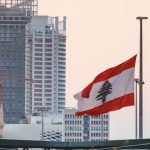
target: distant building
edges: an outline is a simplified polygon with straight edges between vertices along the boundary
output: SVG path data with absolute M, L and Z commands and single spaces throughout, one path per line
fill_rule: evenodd
M 4 128 L 4 138 L 9 139 L 27 140 L 36 140 L 53 141 L 62 141 L 62 117 L 59 115 L 45 116 L 44 114 L 43 121 L 43 132 L 42 129 L 42 116 L 38 116 L 40 115 L 36 116 L 32 116 L 31 119 L 31 124 L 6 124 Z M 41 138 L 43 137 L 43 139 Z M 43 133 L 43 136 L 42 135 Z
M 0 79 L 2 83 L 2 98 L 4 114 L 4 122 L 8 124 L 17 123 L 21 122 L 19 121 L 23 119 L 24 119 L 26 115 L 25 109 L 25 53 L 25 25 L 30 22 L 31 18 L 31 16 L 33 16 L 37 14 L 37 0 L 0 0 Z
M 62 115 L 60 114 L 47 114 L 47 116 L 44 112 L 43 116 L 41 115 L 40 117 L 37 113 L 37 117 L 36 115 L 31 117 L 31 125 L 35 126 L 35 125 L 39 126 L 39 124 L 41 128 L 40 129 L 40 140 L 53 141 L 62 141 Z
M 26 70 L 25 74 L 27 79 L 30 79 L 26 83 L 25 87 L 26 111 L 29 115 L 33 113 L 42 109 L 45 109 L 51 113 L 57 114 L 62 112 L 65 106 L 65 93 L 66 63 L 66 20 L 65 16 L 60 22 L 58 17 L 39 16 L 35 16 L 31 18 L 31 23 L 27 24 L 26 29 L 26 60 L 25 64 Z
M 75 116 L 75 112 L 78 110 L 74 108 L 66 108 L 63 112 L 63 129 L 62 140 L 66 142 L 71 142 L 88 141 L 97 141 L 108 140 L 109 138 L 109 116 L 110 115 L 106 114 L 99 116 L 86 116 L 88 115 L 80 116 Z

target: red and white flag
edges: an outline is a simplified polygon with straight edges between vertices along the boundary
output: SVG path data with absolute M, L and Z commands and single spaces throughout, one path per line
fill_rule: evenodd
M 138 55 L 134 56 L 128 60 L 114 67 L 108 69 L 96 76 L 94 80 L 80 92 L 74 95 L 74 98 L 78 100 L 78 112 L 75 113 L 79 116 L 84 114 L 89 115 L 97 115 L 113 111 L 129 106 L 134 105 L 134 75 L 136 56 Z

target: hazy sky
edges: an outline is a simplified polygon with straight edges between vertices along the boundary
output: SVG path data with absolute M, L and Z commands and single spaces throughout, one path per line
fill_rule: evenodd
M 149 97 L 150 83 L 150 70 L 148 66 L 150 63 L 149 57 L 150 53 L 150 0 L 39 0 L 39 15 L 59 16 L 60 18 L 67 15 L 67 106 L 72 107 L 76 107 L 76 100 L 73 99 L 73 95 L 83 89 L 88 83 L 92 81 L 95 76 L 101 72 L 120 63 L 121 63 L 136 54 L 139 50 L 139 21 L 135 19 L 138 16 L 145 16 L 149 17 L 149 20 L 143 21 L 144 35 L 143 51 L 144 59 L 144 90 L 144 138 L 150 138 L 150 101 Z M 110 139 L 124 139 L 135 138 L 135 118 L 134 107 L 124 108 L 120 110 L 110 113 Z M 137 59 L 136 66 L 136 73 L 135 77 L 139 78 L 138 77 L 138 67 L 139 59 Z

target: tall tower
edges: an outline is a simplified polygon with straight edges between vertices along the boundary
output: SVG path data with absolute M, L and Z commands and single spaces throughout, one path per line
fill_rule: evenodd
M 34 80 L 31 85 L 30 82 L 26 82 L 26 111 L 29 114 L 42 109 L 42 108 L 46 108 L 49 112 L 57 114 L 57 113 L 61 113 L 65 106 L 65 89 L 66 67 L 66 16 L 60 22 L 58 17 L 38 16 L 33 16 L 30 22 L 26 27 L 26 78 Z
M 20 78 L 25 78 L 25 25 L 30 22 L 32 16 L 37 14 L 37 0 L 0 0 L 0 76 L 3 77 L 1 83 L 2 81 L 3 97 L 2 97 L 4 116 L 4 122 L 7 123 L 19 123 L 20 120 L 25 118 L 25 80 L 20 80 Z

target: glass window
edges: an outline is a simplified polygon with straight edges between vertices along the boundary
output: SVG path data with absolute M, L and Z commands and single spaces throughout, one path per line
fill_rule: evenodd
M 38 48 L 35 48 L 35 52 L 42 52 L 42 49 Z
M 34 74 L 42 74 L 42 71 L 34 71 Z
M 37 88 L 41 88 L 43 86 L 40 84 L 35 84 L 34 87 Z
M 28 43 L 32 43 L 32 39 L 30 37 L 28 40 Z
M 42 83 L 42 80 L 34 80 L 34 83 Z
M 45 47 L 52 47 L 52 44 L 45 44 Z
M 42 62 L 36 62 L 33 64 L 38 65 L 42 65 Z
M 45 49 L 45 52 L 52 52 L 52 49 Z
M 50 38 L 46 38 L 45 41 L 45 43 L 52 43 L 52 39 Z
M 42 43 L 42 38 L 35 38 L 35 43 Z
M 42 53 L 35 53 L 35 56 L 42 56 Z
M 35 47 L 42 47 L 42 44 L 35 44 Z
M 39 66 L 35 66 L 34 68 L 38 70 L 41 70 L 43 68 Z

